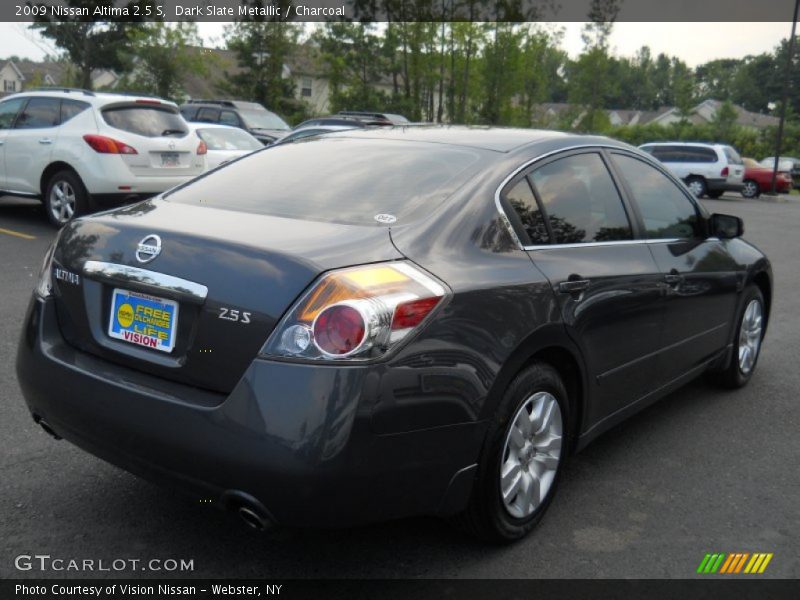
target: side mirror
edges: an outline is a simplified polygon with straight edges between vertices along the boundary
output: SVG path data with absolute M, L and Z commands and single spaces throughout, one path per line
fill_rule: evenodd
M 715 236 L 721 239 L 730 239 L 742 236 L 744 233 L 744 225 L 742 219 L 735 216 L 715 213 L 711 215 L 709 222 L 709 232 L 711 236 Z

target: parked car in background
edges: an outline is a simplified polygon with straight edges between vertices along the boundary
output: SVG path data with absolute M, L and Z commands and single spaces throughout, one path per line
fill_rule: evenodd
M 343 131 L 353 129 L 364 129 L 363 125 L 352 123 L 341 125 L 311 125 L 297 128 L 277 142 L 281 144 L 294 142 L 303 139 L 337 131 Z
M 800 189 L 800 159 L 791 157 L 781 156 L 779 159 L 778 171 L 789 171 L 792 177 L 794 189 Z M 774 164 L 775 156 L 767 157 L 761 160 L 760 164 L 770 169 L 774 169 Z
M 207 148 L 206 163 L 208 171 L 220 165 L 264 147 L 258 140 L 247 132 L 239 128 L 224 125 L 206 124 L 193 124 L 189 126 L 198 139 L 205 143 Z
M 338 116 L 352 117 L 364 121 L 371 121 L 367 124 L 382 125 L 402 125 L 411 123 L 406 117 L 398 114 L 363 111 L 339 111 Z
M 764 166 L 750 158 L 743 158 L 745 169 L 743 185 L 741 192 L 742 196 L 749 198 L 753 198 L 757 197 L 762 193 L 770 192 L 772 182 L 773 166 Z M 787 161 L 783 161 L 782 165 L 786 170 L 778 172 L 776 178 L 776 191 L 780 193 L 787 193 L 791 191 L 793 183 L 791 175 L 789 171 L 791 163 Z
M 245 130 L 256 138 L 264 145 L 270 144 L 286 134 L 291 128 L 281 117 L 257 103 L 232 100 L 191 100 L 187 103 L 180 106 L 182 114 L 187 121 L 198 123 L 216 123 L 240 128 Z
M 726 191 L 741 191 L 744 177 L 744 167 L 741 158 L 735 149 L 728 145 L 703 143 L 669 142 L 667 143 L 650 143 L 641 145 L 640 149 L 652 155 L 665 165 L 669 170 L 683 181 L 695 197 L 699 198 L 706 195 L 711 198 L 718 198 Z
M 70 89 L 42 89 L 11 95 L 0 101 L 0 195 L 5 194 L 34 197 L 43 200 L 47 217 L 52 224 L 60 227 L 74 217 L 101 206 L 144 199 L 187 181 L 205 170 L 205 145 L 189 134 L 189 127 L 180 114 L 176 104 L 159 98 L 94 92 Z
M 368 119 L 361 119 L 354 117 L 350 117 L 338 115 L 315 117 L 302 122 L 293 128 L 293 130 L 315 126 L 338 126 L 365 127 L 369 125 L 385 125 L 383 121 L 373 123 Z
M 451 516 L 476 536 L 499 543 L 520 539 L 535 527 L 554 498 L 567 457 L 616 424 L 705 372 L 723 387 L 742 388 L 755 373 L 774 294 L 768 257 L 742 238 L 743 222 L 735 216 L 708 213 L 661 163 L 630 146 L 607 138 L 522 129 L 443 127 L 353 129 L 256 152 L 145 203 L 71 223 L 48 251 L 22 326 L 17 358 L 17 376 L 32 419 L 43 428 L 123 468 L 174 485 L 239 516 L 252 528 L 338 526 L 417 515 Z M 683 415 L 692 436 L 716 425 L 708 420 L 688 424 L 692 410 Z M 578 510 L 593 498 L 570 502 Z

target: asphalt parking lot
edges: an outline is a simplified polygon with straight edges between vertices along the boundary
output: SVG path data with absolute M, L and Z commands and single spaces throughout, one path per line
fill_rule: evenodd
M 720 391 L 700 380 L 675 393 L 600 438 L 569 463 L 556 500 L 535 534 L 515 545 L 501 548 L 483 546 L 435 519 L 420 518 L 339 531 L 294 531 L 263 535 L 249 531 L 234 518 L 133 477 L 65 443 L 51 440 L 30 418 L 15 379 L 14 362 L 21 322 L 43 255 L 54 234 L 36 202 L 0 197 L 0 391 L 0 577 L 92 577 L 141 575 L 130 571 L 96 573 L 17 571 L 13 559 L 20 554 L 44 554 L 67 559 L 193 559 L 194 572 L 179 575 L 199 577 L 564 578 L 621 577 L 625 578 L 692 577 L 707 552 L 769 552 L 775 555 L 763 577 L 800 577 L 800 444 L 797 439 L 800 428 L 800 374 L 795 353 L 800 339 L 800 243 L 800 196 L 777 204 L 733 196 L 704 203 L 713 212 L 731 213 L 745 218 L 746 238 L 764 250 L 772 259 L 776 284 L 770 326 L 757 372 L 748 388 L 734 392 Z

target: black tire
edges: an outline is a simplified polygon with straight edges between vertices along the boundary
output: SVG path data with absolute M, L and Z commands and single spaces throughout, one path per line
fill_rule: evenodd
M 696 198 L 700 198 L 707 193 L 707 186 L 705 181 L 702 177 L 694 176 L 686 178 L 685 182 L 686 186 L 690 189 L 690 191 Z
M 47 183 L 43 201 L 47 218 L 54 227 L 60 228 L 72 219 L 86 213 L 88 206 L 88 194 L 80 178 L 73 170 L 63 170 L 54 174 Z
M 763 338 L 767 315 L 763 295 L 757 286 L 751 285 L 745 290 L 741 307 L 737 315 L 735 335 L 733 339 L 734 346 L 727 364 L 709 374 L 712 381 L 723 388 L 734 389 L 744 387 L 750 380 L 755 372 Z M 740 364 L 740 351 L 741 337 L 745 314 L 752 301 L 756 301 L 760 304 L 761 314 L 761 324 L 758 345 L 752 365 L 747 372 L 743 370 Z
M 555 493 L 571 443 L 568 396 L 564 384 L 556 370 L 546 363 L 534 363 L 519 373 L 508 387 L 489 427 L 468 507 L 454 519 L 457 525 L 471 534 L 483 540 L 494 543 L 510 543 L 527 535 L 540 522 Z M 554 397 L 560 409 L 562 430 L 560 453 L 554 476 L 544 497 L 532 513 L 522 518 L 513 517 L 503 503 L 500 486 L 500 474 L 512 421 L 529 399 L 538 392 L 546 392 Z
M 750 180 L 745 180 L 741 191 L 741 195 L 746 198 L 757 198 L 760 194 L 760 189 L 756 181 Z
M 723 195 L 724 191 L 709 191 L 708 193 L 707 191 L 707 196 L 712 199 L 717 199 L 721 197 Z

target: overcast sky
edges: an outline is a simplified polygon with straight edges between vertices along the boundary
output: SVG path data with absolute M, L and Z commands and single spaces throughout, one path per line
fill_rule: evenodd
M 739 58 L 772 50 L 781 39 L 790 36 L 791 23 L 750 22 L 746 23 L 655 23 L 621 22 L 615 24 L 611 40 L 614 53 L 620 56 L 632 56 L 642 45 L 649 45 L 654 56 L 661 52 L 680 58 L 692 67 L 717 58 Z M 25 24 L 0 22 L 0 58 L 16 55 L 39 60 L 47 53 L 54 51 L 52 45 L 27 29 Z M 565 29 L 563 46 L 573 57 L 581 51 L 581 23 L 551 23 Z M 223 23 L 199 23 L 198 30 L 209 45 L 221 42 L 224 29 Z

